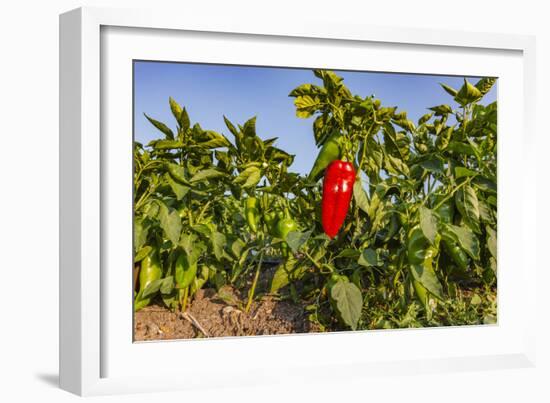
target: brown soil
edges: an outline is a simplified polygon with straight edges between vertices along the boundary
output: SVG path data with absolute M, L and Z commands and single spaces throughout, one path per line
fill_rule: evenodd
M 310 323 L 302 305 L 296 304 L 289 300 L 280 301 L 272 296 L 265 296 L 258 299 L 252 305 L 249 314 L 245 312 L 243 306 L 247 303 L 232 289 L 227 287 L 218 293 L 212 289 L 199 290 L 190 306 L 185 313 L 172 312 L 164 307 L 156 305 L 149 306 L 135 313 L 134 327 L 134 341 L 176 339 L 204 337 L 215 337 L 282 334 L 315 332 L 320 330 Z

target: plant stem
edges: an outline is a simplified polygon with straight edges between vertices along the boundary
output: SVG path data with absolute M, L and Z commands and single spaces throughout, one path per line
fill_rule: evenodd
M 189 286 L 184 289 L 184 290 L 182 306 L 182 312 L 185 312 L 186 306 L 187 308 L 187 303 L 189 291 Z
M 134 209 L 134 211 L 138 211 L 141 207 L 142 203 L 144 203 L 150 195 L 152 195 L 155 189 L 156 189 L 155 185 L 151 185 L 142 195 L 138 201 L 136 203 Z
M 454 193 L 462 187 L 470 182 L 473 177 L 471 177 L 469 178 L 457 186 L 446 196 L 433 208 L 433 210 L 437 210 L 440 207 L 448 200 L 452 197 Z
M 312 262 L 317 269 L 321 270 L 322 268 L 322 267 L 308 252 L 304 250 L 303 252 L 306 257 Z
M 209 206 L 211 204 L 212 200 L 209 200 L 203 207 L 201 210 L 197 219 L 196 222 L 199 223 L 202 221 L 203 216 L 206 211 L 206 210 Z
M 255 275 L 252 286 L 249 292 L 247 304 L 245 310 L 248 314 L 252 302 L 257 284 L 259 277 L 260 272 L 263 259 L 263 255 L 264 251 L 262 250 L 260 254 L 260 256 Z

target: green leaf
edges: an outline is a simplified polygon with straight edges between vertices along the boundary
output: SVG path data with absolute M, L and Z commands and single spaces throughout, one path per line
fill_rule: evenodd
M 456 167 L 455 170 L 455 179 L 458 179 L 464 177 L 469 177 L 478 175 L 478 172 L 476 172 L 467 168 L 463 167 Z
M 177 289 L 173 289 L 172 293 L 166 294 L 161 294 L 161 296 L 163 303 L 166 307 L 172 311 L 176 311 L 179 307 L 179 300 L 178 291 Z
M 208 266 L 204 265 L 202 265 L 199 273 L 195 278 L 191 286 L 191 293 L 194 294 L 205 285 L 209 278 L 209 274 L 211 270 Z
M 174 139 L 174 135 L 171 129 L 166 126 L 165 124 L 154 119 L 145 114 L 144 114 L 148 121 L 160 131 L 165 134 L 166 138 L 172 140 Z
M 179 256 L 175 266 L 175 281 L 179 289 L 180 288 L 185 288 L 191 285 L 196 276 L 197 270 L 197 264 L 198 256 L 194 255 L 188 255 L 184 253 Z
M 413 275 L 414 279 L 420 283 L 432 294 L 439 299 L 443 299 L 443 290 L 440 282 L 435 272 L 431 266 L 431 261 L 429 264 L 427 263 L 420 265 L 410 265 L 411 274 Z
M 185 169 L 179 165 L 174 163 L 166 163 L 165 166 L 169 173 L 172 178 L 179 183 L 186 185 L 190 185 L 186 178 L 185 175 Z
M 320 100 L 316 97 L 314 98 L 308 95 L 299 96 L 295 99 L 294 103 L 296 107 L 296 116 L 300 118 L 308 118 L 313 115 L 313 114 L 321 105 Z
M 289 284 L 290 280 L 289 279 L 289 269 L 287 268 L 286 261 L 285 261 L 279 265 L 275 272 L 271 281 L 270 289 L 270 293 L 276 293 L 282 288 Z
M 497 184 L 493 181 L 485 177 L 481 176 L 477 176 L 477 177 L 473 179 L 471 183 L 476 187 L 481 190 L 487 192 L 496 194 L 497 190 Z
M 363 303 L 363 300 L 361 292 L 357 286 L 351 282 L 338 281 L 331 289 L 331 297 L 335 302 L 337 310 L 344 323 L 349 326 L 354 330 L 356 330 L 358 322 L 361 316 Z
M 442 131 L 438 136 L 435 142 L 435 144 L 438 149 L 438 150 L 442 150 L 446 149 L 452 137 L 454 129 L 454 126 L 451 126 Z
M 474 294 L 471 299 L 470 302 L 470 304 L 475 305 L 479 305 L 483 302 L 478 294 Z
M 455 193 L 456 205 L 466 224 L 476 232 L 480 233 L 479 220 L 480 215 L 479 210 L 478 199 L 475 191 L 470 185 L 466 185 Z
M 456 152 L 463 155 L 467 155 L 476 156 L 476 153 L 474 149 L 470 144 L 466 144 L 461 142 L 453 141 L 451 141 L 448 146 L 447 150 Z
M 478 101 L 483 96 L 479 89 L 470 83 L 468 81 L 465 77 L 463 85 L 454 98 L 456 102 L 463 106 Z
M 180 183 L 175 181 L 169 173 L 165 174 L 165 179 L 176 196 L 177 200 L 181 200 L 189 191 L 191 189 L 187 186 L 183 185 Z
M 403 174 L 404 176 L 408 176 L 409 174 L 409 168 L 407 164 L 403 162 L 404 161 L 400 159 L 392 156 L 392 155 L 387 154 L 386 157 L 386 165 L 385 165 L 389 172 L 396 174 Z
M 270 287 L 270 293 L 275 293 L 290 283 L 290 281 L 295 281 L 301 279 L 307 270 L 307 266 L 298 261 L 294 257 L 289 257 L 288 260 L 282 262 L 277 268 L 273 276 Z
M 307 95 L 319 95 L 325 93 L 326 91 L 322 88 L 318 86 L 311 84 L 302 84 L 291 91 L 289 95 L 291 97 L 295 97 Z
M 275 147 L 271 146 L 267 151 L 265 155 L 269 160 L 278 162 L 289 161 L 288 165 L 292 164 L 293 158 L 294 160 L 294 155 L 291 155 L 284 151 Z
M 229 248 L 235 258 L 238 259 L 240 258 L 246 245 L 244 241 L 239 238 L 232 236 L 234 237 L 229 237 L 228 242 L 230 246 Z
M 174 245 L 178 243 L 180 235 L 182 228 L 181 218 L 179 216 L 178 212 L 174 210 L 170 214 L 166 205 L 162 204 L 160 209 L 159 214 L 160 225 L 164 232 L 166 236 Z
M 152 249 L 152 247 L 148 245 L 143 247 L 137 252 L 134 258 L 134 263 L 140 262 L 142 260 L 147 256 L 148 256 Z
M 412 121 L 405 118 L 403 119 L 394 119 L 393 122 L 400 127 L 411 132 L 414 132 L 415 130 L 415 126 L 413 122 Z
M 196 224 L 192 226 L 192 229 L 198 233 L 199 233 L 206 236 L 207 237 L 211 237 L 212 233 L 212 231 L 210 227 L 208 225 L 200 223 L 201 224 Z
M 190 180 L 192 183 L 211 179 L 225 176 L 225 173 L 215 168 L 210 168 L 199 171 L 195 174 Z
M 223 256 L 224 256 L 224 247 L 226 243 L 226 238 L 224 234 L 217 231 L 216 231 L 212 233 L 212 235 L 211 240 L 214 253 L 215 256 L 218 261 L 221 261 Z
M 454 97 L 458 94 L 458 91 L 451 87 L 445 84 L 441 83 L 439 83 L 444 90 L 450 95 Z
M 338 258 L 347 258 L 358 259 L 361 255 L 360 251 L 359 251 L 355 249 L 351 249 L 347 248 L 349 249 L 344 249 L 335 257 Z
M 182 131 L 187 132 L 191 126 L 190 119 L 185 107 L 184 107 L 179 118 L 178 117 L 178 122 Z
M 218 291 L 217 296 L 219 298 L 223 301 L 228 305 L 234 306 L 238 306 L 240 303 L 240 301 L 229 288 L 224 286 Z
M 170 294 L 174 289 L 175 285 L 173 276 L 169 276 L 165 278 L 164 278 L 160 287 L 160 292 L 165 295 Z
M 245 122 L 245 123 L 243 127 L 243 134 L 248 137 L 256 137 L 256 117 L 254 117 Z
M 396 132 L 392 124 L 388 122 L 384 126 L 383 130 L 384 142 L 387 152 L 393 156 L 402 160 L 408 160 L 410 153 L 410 138 L 403 132 Z
M 234 136 L 238 141 L 242 136 L 242 135 L 228 119 L 224 116 L 223 115 L 224 121 L 225 123 L 230 132 L 234 135 Z
M 478 204 L 480 215 L 480 220 L 486 223 L 492 224 L 496 223 L 493 215 L 493 211 L 489 205 L 485 202 L 481 200 L 478 200 Z
M 433 246 L 435 242 L 435 238 L 437 234 L 437 227 L 438 221 L 437 217 L 433 212 L 433 211 L 425 207 L 420 207 L 419 211 L 420 217 L 420 226 L 422 231 L 424 235 L 429 241 Z
M 238 184 L 242 184 L 242 188 L 255 187 L 261 179 L 262 173 L 260 168 L 254 166 L 250 166 L 244 170 L 234 179 L 234 183 Z
M 148 234 L 148 227 L 144 226 L 142 220 L 138 218 L 134 219 L 134 248 L 136 251 L 140 250 L 145 243 L 146 243 Z
M 454 111 L 452 109 L 449 105 L 443 104 L 445 105 L 440 105 L 428 108 L 430 110 L 434 111 L 436 115 L 437 116 L 441 116 L 445 115 L 450 114 Z
M 492 228 L 488 226 L 487 225 L 486 230 L 488 235 L 487 240 L 487 246 L 489 251 L 494 258 L 497 259 L 497 235 L 496 231 Z
M 422 116 L 418 121 L 418 125 L 421 125 L 425 123 L 431 119 L 434 114 L 433 111 L 432 113 L 428 113 Z
M 417 165 L 421 166 L 424 169 L 430 172 L 439 173 L 444 173 L 444 167 L 443 162 L 438 158 L 434 157 L 429 159 L 422 161 Z
M 494 274 L 498 273 L 497 272 L 498 267 L 497 266 L 497 259 L 493 257 L 492 256 L 489 260 L 489 265 Z
M 190 233 L 183 233 L 180 240 L 179 244 L 183 249 L 187 255 L 191 255 L 195 254 L 195 250 L 200 247 L 199 242 L 197 242 L 198 237 L 196 234 Z
M 361 265 L 366 267 L 377 266 L 381 266 L 382 262 L 379 258 L 378 253 L 374 250 L 370 248 L 367 248 L 362 251 L 361 255 L 360 255 L 357 263 Z
M 313 230 L 309 230 L 304 232 L 296 231 L 292 231 L 287 234 L 286 241 L 294 253 L 297 253 L 300 249 L 307 241 L 312 234 Z
M 211 149 L 223 147 L 228 147 L 230 144 L 229 140 L 223 135 L 213 131 L 205 131 L 206 134 L 209 140 L 199 143 L 200 148 L 204 148 Z
M 497 79 L 498 78 L 490 77 L 485 77 L 481 79 L 475 84 L 475 86 L 480 92 L 483 95 L 487 94 L 495 83 L 496 83 Z
M 163 283 L 164 279 L 159 279 L 153 281 L 149 283 L 145 289 L 144 289 L 140 298 L 145 299 L 153 295 L 159 291 Z
M 480 256 L 480 246 L 479 241 L 475 234 L 468 228 L 454 225 L 450 224 L 446 224 L 445 227 L 450 233 L 454 241 L 459 243 L 459 244 L 465 251 L 469 256 L 475 260 L 479 260 Z
M 368 214 L 369 210 L 369 201 L 366 193 L 362 185 L 361 175 L 357 175 L 357 177 L 353 187 L 353 194 L 355 202 L 359 208 L 363 211 Z
M 182 107 L 171 97 L 169 97 L 169 103 L 172 113 L 174 117 L 178 123 L 179 125 L 179 121 L 181 116 L 182 111 Z
M 153 141 L 148 144 L 156 150 L 169 150 L 180 149 L 185 146 L 182 142 L 175 140 L 155 140 Z

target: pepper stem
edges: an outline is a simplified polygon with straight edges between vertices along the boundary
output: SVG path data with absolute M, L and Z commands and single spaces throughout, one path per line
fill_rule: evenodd
M 189 286 L 187 287 L 185 287 L 183 297 L 182 308 L 182 312 L 185 312 L 187 305 L 188 296 L 189 290 Z
M 250 309 L 259 277 L 259 275 L 263 259 L 263 250 L 261 251 L 260 256 L 252 286 L 249 292 L 247 304 L 245 308 L 245 312 L 248 313 Z

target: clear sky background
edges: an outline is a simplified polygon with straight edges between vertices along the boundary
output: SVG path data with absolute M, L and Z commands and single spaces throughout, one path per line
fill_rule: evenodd
M 143 112 L 175 129 L 176 125 L 167 101 L 170 96 L 187 109 L 192 124 L 199 122 L 203 128 L 223 133 L 232 141 L 232 136 L 224 125 L 223 114 L 235 124 L 242 124 L 251 117 L 257 116 L 256 126 L 258 135 L 263 139 L 278 137 L 277 146 L 296 156 L 291 171 L 305 174 L 309 172 L 318 152 L 314 142 L 312 129 L 313 119 L 298 119 L 295 114 L 294 99 L 288 96 L 291 90 L 304 83 L 322 84 L 309 69 L 298 69 L 157 62 L 139 61 L 134 64 L 134 139 L 144 144 L 163 135 L 145 119 Z M 428 112 L 427 108 L 442 104 L 450 104 L 454 109 L 457 105 L 438 83 L 442 82 L 458 89 L 463 83 L 463 77 L 366 72 L 335 71 L 344 81 L 352 93 L 363 97 L 373 94 L 382 101 L 383 106 L 398 106 L 398 111 L 407 110 L 408 118 L 416 122 L 418 118 Z M 484 98 L 482 103 L 486 104 L 496 100 L 496 85 Z M 470 82 L 475 83 L 479 77 L 468 77 Z

